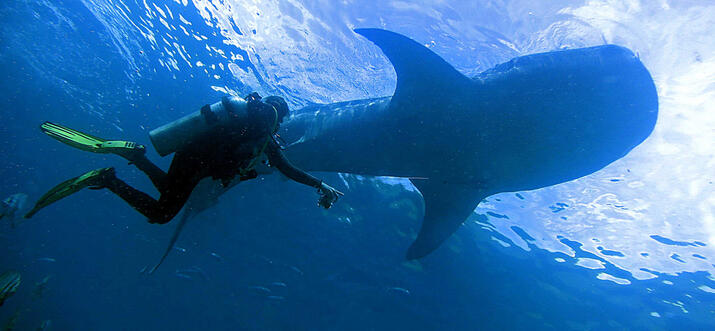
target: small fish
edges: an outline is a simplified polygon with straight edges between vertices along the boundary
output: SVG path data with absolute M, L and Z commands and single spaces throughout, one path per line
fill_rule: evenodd
M 218 254 L 214 252 L 213 253 L 212 251 L 211 256 L 215 257 L 218 261 L 223 261 L 224 259 Z
M 192 266 L 192 267 L 184 269 L 177 269 L 176 272 L 178 273 L 189 274 L 198 275 L 204 280 L 209 280 L 208 276 L 200 267 L 196 266 Z
M 281 282 L 275 282 L 271 283 L 272 286 L 279 287 L 287 287 L 287 285 L 285 283 Z
M 56 259 L 49 257 L 44 257 L 42 258 L 38 258 L 37 261 L 46 262 L 56 262 Z
M 46 320 L 41 323 L 41 325 L 35 330 L 39 331 L 43 331 L 48 330 L 51 326 L 51 320 Z
M 391 287 L 387 289 L 389 290 L 388 291 L 401 293 L 406 295 L 410 295 L 410 291 L 406 289 L 398 287 Z
M 249 289 L 252 289 L 266 294 L 271 293 L 271 290 L 265 287 L 261 286 L 249 286 Z
M 149 266 L 145 266 L 139 270 L 140 275 L 141 274 L 145 273 L 148 267 Z
M 50 275 L 46 275 L 40 282 L 36 282 L 34 287 L 32 293 L 33 300 L 35 300 L 43 298 L 46 288 L 48 281 L 53 277 Z
M 16 213 L 20 210 L 24 209 L 25 207 L 28 196 L 23 193 L 18 193 L 10 196 L 0 202 L 0 213 L 4 217 L 14 218 Z
M 305 274 L 298 268 L 294 266 L 291 266 L 290 268 L 297 273 L 301 275 Z
M 178 246 L 174 246 L 173 248 L 178 251 L 183 252 L 185 252 L 188 251 L 184 248 Z
M 193 278 L 189 275 L 180 272 L 176 272 L 175 275 L 176 276 L 183 279 L 189 280 L 193 280 Z

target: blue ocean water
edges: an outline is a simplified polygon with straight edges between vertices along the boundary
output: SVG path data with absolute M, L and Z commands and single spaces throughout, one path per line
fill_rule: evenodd
M 244 95 L 253 91 L 284 96 L 292 107 L 391 95 L 395 85 L 395 71 L 377 47 L 352 32 L 353 28 L 376 27 L 399 32 L 425 45 L 469 77 L 514 57 L 539 52 L 614 43 L 634 50 L 652 74 L 659 94 L 659 119 L 652 136 L 622 159 L 585 178 L 535 191 L 502 193 L 483 201 L 460 229 L 436 251 L 420 261 L 406 262 L 403 255 L 419 229 L 424 202 L 408 181 L 395 178 L 372 178 L 343 174 L 318 174 L 347 194 L 329 211 L 315 207 L 315 192 L 272 175 L 242 184 L 220 198 L 221 203 L 190 221 L 167 261 L 153 276 L 140 272 L 158 260 L 176 224 L 152 225 L 109 191 L 82 191 L 41 211 L 33 219 L 0 222 L 0 272 L 13 269 L 22 273 L 22 286 L 0 308 L 0 324 L 20 330 L 35 329 L 49 319 L 49 330 L 361 330 L 622 329 L 647 330 L 703 330 L 715 328 L 715 192 L 713 188 L 715 45 L 705 41 L 715 27 L 715 5 L 702 2 L 634 1 L 426 1 L 418 5 L 408 1 L 150 1 L 57 1 L 23 0 L 0 4 L 0 97 L 3 127 L 0 133 L 0 198 L 24 192 L 31 203 L 58 182 L 95 168 L 113 166 L 124 180 L 155 195 L 149 179 L 120 158 L 74 150 L 46 137 L 37 128 L 44 121 L 54 121 L 103 137 L 135 140 L 149 146 L 148 131 L 230 94 Z M 165 169 L 171 159 L 159 157 L 150 147 L 149 157 Z

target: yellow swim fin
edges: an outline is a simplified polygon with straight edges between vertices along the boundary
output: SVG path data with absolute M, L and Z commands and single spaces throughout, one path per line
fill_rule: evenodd
M 138 154 L 142 156 L 145 152 L 145 146 L 133 142 L 116 140 L 108 140 L 94 136 L 51 122 L 45 122 L 40 127 L 43 133 L 67 145 L 86 151 L 97 153 L 110 153 L 118 155 L 132 162 Z
M 115 169 L 110 167 L 111 168 L 102 168 L 90 171 L 80 176 L 64 181 L 53 188 L 46 193 L 37 201 L 35 205 L 24 217 L 26 218 L 30 218 L 41 209 L 53 203 L 77 192 L 86 187 L 93 186 L 102 187 L 108 178 L 115 175 Z

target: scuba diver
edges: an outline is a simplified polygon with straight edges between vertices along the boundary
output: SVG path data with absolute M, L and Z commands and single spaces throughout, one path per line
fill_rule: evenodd
M 165 172 L 146 158 L 144 146 L 131 142 L 106 140 L 49 122 L 42 123 L 40 130 L 61 142 L 83 150 L 98 153 L 111 153 L 121 156 L 146 174 L 160 193 L 158 200 L 132 187 L 116 177 L 114 168 L 104 168 L 93 170 L 75 178 L 70 179 L 56 186 L 39 199 L 35 206 L 25 217 L 30 218 L 39 210 L 86 187 L 93 189 L 109 189 L 146 217 L 150 223 L 167 223 L 180 211 L 201 179 L 209 177 L 221 181 L 224 187 L 229 187 L 233 181 L 249 180 L 257 177 L 256 165 L 266 162 L 292 180 L 318 189 L 321 195 L 318 204 L 327 209 L 343 194 L 320 180 L 292 165 L 285 157 L 276 134 L 280 124 L 289 113 L 288 105 L 283 98 L 275 96 L 262 98 L 255 92 L 242 99 L 236 96 L 224 97 L 220 102 L 204 106 L 198 111 L 151 131 L 149 135 L 153 145 L 161 157 L 175 152 L 169 171 Z

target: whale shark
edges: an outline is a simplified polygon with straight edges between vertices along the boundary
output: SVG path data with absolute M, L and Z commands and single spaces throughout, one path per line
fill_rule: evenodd
M 624 47 L 608 45 L 520 56 L 469 79 L 428 48 L 400 34 L 380 29 L 358 29 L 354 31 L 380 47 L 393 66 L 398 78 L 393 96 L 310 106 L 301 109 L 281 126 L 280 136 L 287 141 L 286 155 L 298 166 L 308 171 L 336 172 L 373 176 L 408 177 L 424 198 L 424 217 L 417 238 L 407 251 L 407 259 L 421 258 L 433 251 L 459 228 L 482 200 L 497 193 L 533 190 L 573 180 L 595 172 L 624 156 L 647 138 L 654 129 L 658 111 L 658 98 L 652 77 L 638 57 Z
M 379 29 L 354 30 L 378 46 L 394 67 L 398 82 L 392 96 L 313 105 L 294 111 L 290 119 L 281 125 L 280 135 L 287 145 L 285 153 L 294 164 L 307 171 L 348 173 L 369 176 L 386 176 L 408 178 L 424 198 L 424 216 L 418 235 L 407 251 L 406 259 L 420 259 L 437 248 L 461 226 L 482 200 L 497 193 L 533 190 L 573 180 L 595 172 L 624 156 L 647 138 L 654 129 L 658 112 L 658 98 L 652 77 L 638 57 L 623 46 L 609 45 L 557 51 L 521 56 L 487 70 L 471 78 L 465 76 L 431 50 L 415 41 L 397 33 Z M 190 200 L 172 242 L 176 239 L 187 218 L 209 207 L 200 197 L 213 201 L 226 190 L 217 188 Z M 262 169 L 261 174 L 271 173 L 271 169 Z

